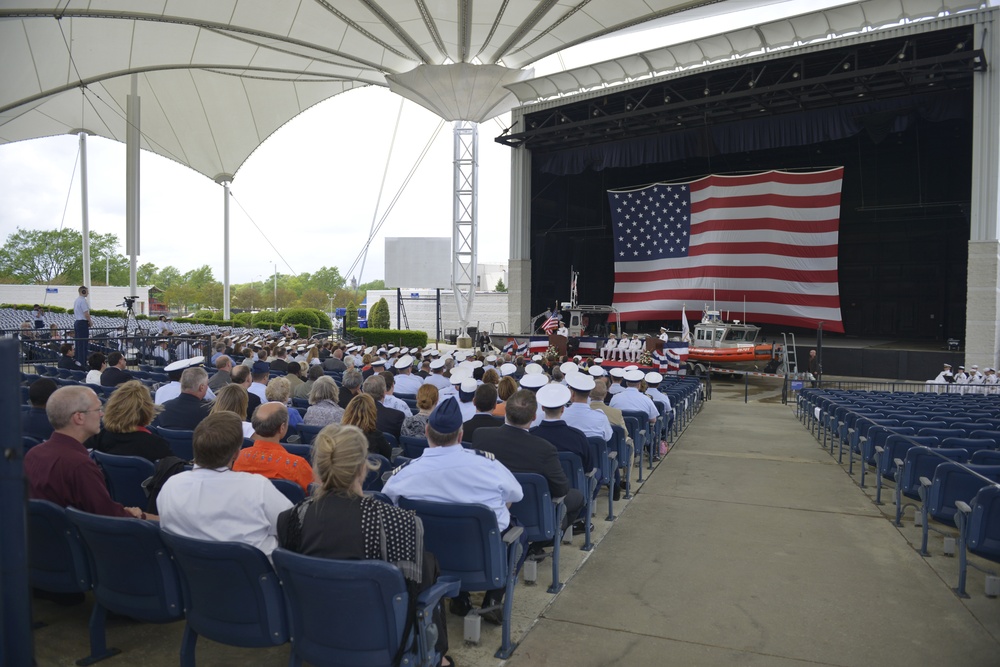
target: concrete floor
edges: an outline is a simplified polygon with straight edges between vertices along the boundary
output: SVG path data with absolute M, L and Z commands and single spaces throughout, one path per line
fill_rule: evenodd
M 931 559 L 917 555 L 920 532 L 912 527 L 912 509 L 900 530 L 886 517 L 892 506 L 877 507 L 872 500 L 873 489 L 862 490 L 780 402 L 770 382 L 753 383 L 748 404 L 744 402 L 744 383 L 715 382 L 714 396 L 631 501 L 615 503 L 616 521 L 606 522 L 607 500 L 603 494 L 597 504 L 595 550 L 581 552 L 582 536 L 563 548 L 562 579 L 568 583 L 558 596 L 546 593 L 551 571 L 547 563 L 539 567 L 539 586 L 517 585 L 512 633 L 519 644 L 508 665 L 906 665 L 923 664 L 995 667 L 1000 664 L 1000 601 L 983 595 L 984 574 L 970 570 L 968 600 L 960 600 L 951 591 L 957 580 L 957 560 L 941 556 L 941 537 L 931 535 Z M 34 617 L 50 624 L 34 632 L 38 665 L 69 665 L 86 654 L 89 603 L 65 609 L 39 600 Z M 155 627 L 120 619 L 109 624 L 108 642 L 124 651 L 105 665 L 176 665 L 183 623 Z M 282 665 L 287 663 L 288 646 L 265 650 L 238 649 L 200 640 L 198 658 L 203 665 Z M 460 666 L 503 664 L 492 656 L 501 641 L 499 628 L 483 624 L 481 645 L 464 645 L 461 618 L 450 616 L 451 653 Z

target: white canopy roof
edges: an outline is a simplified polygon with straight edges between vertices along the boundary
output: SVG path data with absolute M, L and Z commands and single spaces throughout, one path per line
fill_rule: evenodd
M 83 130 L 124 142 L 126 101 L 132 72 L 137 74 L 141 111 L 142 147 L 180 162 L 211 178 L 232 177 L 256 146 L 287 121 L 321 100 L 361 85 L 386 85 L 447 118 L 481 121 L 508 110 L 518 103 L 503 85 L 531 75 L 520 68 L 568 46 L 704 3 L 700 0 L 464 0 L 449 2 L 404 0 L 8 0 L 0 8 L 0 143 Z M 471 65 L 495 66 L 483 72 Z M 438 66 L 466 65 L 433 71 Z

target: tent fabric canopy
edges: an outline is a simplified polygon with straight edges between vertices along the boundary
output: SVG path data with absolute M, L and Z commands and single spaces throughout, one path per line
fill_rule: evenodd
M 141 123 L 142 147 L 188 166 L 210 178 L 235 173 L 256 147 L 285 122 L 322 100 L 360 86 L 394 84 L 394 89 L 441 115 L 479 121 L 509 109 L 514 101 L 503 85 L 524 77 L 520 68 L 574 44 L 704 4 L 704 0 L 648 0 L 639 3 L 616 0 L 465 0 L 450 3 L 421 0 L 167 0 L 158 2 L 131 0 L 11 0 L 0 7 L 0 144 L 82 130 L 123 142 L 131 74 L 137 74 L 142 107 Z M 464 63 L 466 75 L 407 73 Z M 499 66 L 488 73 L 469 73 L 469 66 L 485 66 Z M 470 101 L 470 92 L 488 101 Z

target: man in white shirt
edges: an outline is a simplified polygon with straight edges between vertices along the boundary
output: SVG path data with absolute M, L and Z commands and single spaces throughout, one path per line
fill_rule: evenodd
M 423 379 L 412 374 L 413 357 L 407 354 L 400 357 L 393 365 L 397 372 L 395 379 L 395 391 L 404 394 L 415 396 L 417 392 L 423 384 Z
M 263 404 L 268 402 L 266 395 L 266 389 L 270 376 L 270 366 L 267 362 L 261 361 L 255 361 L 251 369 L 252 383 L 247 391 L 258 396 Z
M 590 392 L 595 386 L 595 379 L 589 374 L 577 372 L 566 375 L 566 383 L 571 391 L 570 403 L 563 413 L 563 419 L 569 424 L 583 432 L 588 437 L 598 437 L 607 442 L 611 440 L 613 434 L 609 419 L 605 413 L 589 408 Z
M 207 416 L 196 428 L 193 435 L 194 469 L 171 476 L 164 485 L 157 499 L 161 528 L 168 532 L 195 539 L 242 542 L 257 548 L 269 556 L 277 546 L 277 519 L 279 514 L 293 505 L 265 476 L 252 473 L 234 472 L 232 466 L 243 445 L 243 431 L 241 418 L 229 411 Z
M 627 352 L 630 346 L 630 342 L 628 334 L 622 333 L 617 346 L 615 359 L 621 361 L 625 361 L 626 359 Z
M 638 369 L 625 372 L 624 377 L 628 387 L 614 395 L 610 402 L 610 406 L 625 411 L 638 411 L 647 413 L 649 424 L 655 423 L 659 416 L 658 410 L 650 397 L 639 392 L 639 384 L 644 380 L 644 373 Z
M 92 324 L 92 319 L 90 313 L 90 307 L 87 298 L 89 291 L 85 285 L 78 288 L 78 296 L 74 302 L 74 320 L 75 352 L 76 358 L 86 362 L 88 356 L 89 336 L 89 331 Z

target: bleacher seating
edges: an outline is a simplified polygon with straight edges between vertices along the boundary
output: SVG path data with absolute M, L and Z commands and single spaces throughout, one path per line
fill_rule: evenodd
M 550 494 L 547 481 L 542 475 L 535 473 L 513 473 L 520 484 L 524 495 L 521 501 L 512 504 L 510 510 L 524 528 L 529 545 L 533 543 L 552 543 L 552 583 L 548 589 L 548 593 L 558 593 L 563 587 L 559 577 L 559 563 L 561 542 L 560 535 L 562 522 L 565 515 L 565 505 L 562 498 L 553 499 Z M 537 576 L 537 562 L 550 555 L 537 551 L 535 555 L 529 555 L 524 567 L 525 584 L 534 584 Z
M 153 476 L 154 468 L 153 463 L 143 457 L 113 455 L 93 450 L 91 455 L 103 471 L 106 479 L 111 497 L 116 501 L 127 507 L 134 507 L 145 508 L 149 502 L 141 483 Z

